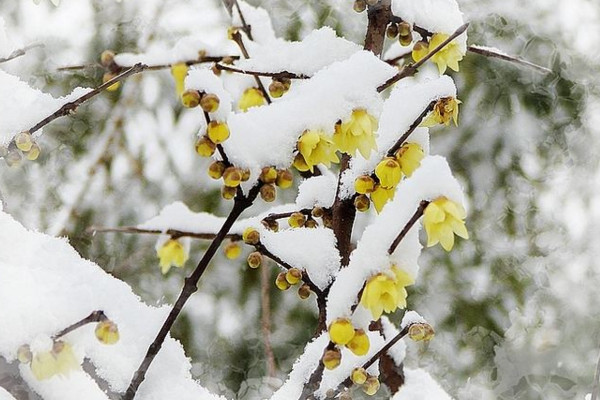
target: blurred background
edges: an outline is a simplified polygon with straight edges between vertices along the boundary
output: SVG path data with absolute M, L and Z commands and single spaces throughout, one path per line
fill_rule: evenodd
M 425 368 L 457 399 L 551 399 L 582 398 L 590 392 L 600 349 L 599 265 L 600 216 L 598 155 L 600 134 L 600 4 L 593 0 L 541 0 L 527 1 L 459 0 L 469 26 L 469 44 L 492 46 L 551 69 L 552 75 L 470 52 L 453 75 L 462 101 L 459 127 L 432 129 L 431 152 L 444 155 L 467 193 L 469 241 L 459 241 L 456 250 L 449 254 L 437 247 L 422 252 L 418 283 L 409 289 L 409 307 L 423 314 L 437 330 L 436 338 L 426 348 L 410 345 L 406 365 Z M 206 175 L 207 161 L 195 156 L 193 145 L 201 119 L 179 105 L 169 71 L 149 71 L 128 80 L 119 91 L 100 95 L 71 117 L 59 119 L 44 129 L 40 160 L 12 168 L 0 165 L 0 194 L 6 211 L 29 228 L 65 236 L 81 254 L 128 284 L 150 305 L 174 301 L 184 278 L 207 244 L 194 241 L 187 270 L 173 270 L 167 276 L 160 275 L 152 236 L 88 233 L 91 225 L 115 226 L 136 225 L 156 215 L 166 205 L 180 199 L 194 211 L 209 211 L 223 216 L 230 205 L 220 200 L 219 186 Z M 103 70 L 95 66 L 102 51 L 142 52 L 156 45 L 173 43 L 181 36 L 197 33 L 229 50 L 225 35 L 230 19 L 218 0 L 63 0 L 59 8 L 44 0 L 37 7 L 31 0 L 0 1 L 0 14 L 8 40 L 22 47 L 39 43 L 22 57 L 0 64 L 1 69 L 54 96 L 66 95 L 75 87 L 100 85 Z M 172 333 L 181 340 L 194 365 L 193 373 L 205 387 L 230 398 L 249 399 L 265 396 L 282 382 L 316 326 L 315 300 L 301 301 L 292 292 L 281 292 L 269 284 L 272 310 L 272 341 L 276 365 L 276 376 L 268 379 L 261 331 L 260 272 L 246 268 L 244 257 L 232 262 L 218 255 Z M 349 39 L 363 43 L 367 15 L 353 12 L 350 0 L 252 0 L 268 10 L 277 34 L 295 41 L 325 24 Z M 58 70 L 73 65 L 87 65 L 82 69 Z M 295 195 L 289 192 L 280 201 L 292 201 Z M 278 271 L 271 267 L 271 283 Z

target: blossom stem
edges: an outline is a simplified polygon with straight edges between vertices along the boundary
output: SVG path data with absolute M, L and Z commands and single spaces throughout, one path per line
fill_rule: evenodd
M 417 118 L 411 125 L 407 131 L 403 134 L 387 152 L 387 157 L 392 157 L 396 152 L 399 149 L 427 115 L 428 113 L 432 111 L 437 101 L 438 100 L 433 100 L 435 101 L 431 101 L 425 109 Z
M 77 322 L 65 328 L 53 336 L 54 340 L 58 339 L 75 330 L 87 324 L 91 323 L 104 321 L 108 319 L 104 312 L 102 310 L 98 310 L 91 313 L 91 314 Z
M 388 254 L 393 254 L 399 244 L 413 226 L 423 214 L 425 209 L 429 205 L 429 201 L 424 200 L 420 202 L 420 203 L 417 209 L 413 215 L 403 228 L 396 238 L 394 240 L 390 246 L 388 250 Z

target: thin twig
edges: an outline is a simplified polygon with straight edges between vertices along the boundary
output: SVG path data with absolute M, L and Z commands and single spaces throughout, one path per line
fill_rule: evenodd
M 261 268 L 261 325 L 263 341 L 267 371 L 267 375 L 272 378 L 276 376 L 276 369 L 274 355 L 271 343 L 271 317 L 270 294 L 270 290 L 271 286 L 269 270 L 268 268 Z
M 312 210 L 308 209 L 300 209 L 302 210 L 279 213 L 272 213 L 263 218 L 263 221 L 268 222 L 270 222 L 275 221 L 279 219 L 288 218 L 293 214 L 297 213 L 301 213 L 305 215 L 311 215 Z
M 252 35 L 251 28 L 247 23 L 239 5 L 238 0 L 233 0 L 237 11 L 243 26 L 243 30 L 245 31 L 247 35 L 250 40 L 254 40 Z
M 72 101 L 65 104 L 58 110 L 42 120 L 27 131 L 31 133 L 35 132 L 56 119 L 72 113 L 83 103 L 101 93 L 102 91 L 116 83 L 121 81 L 132 75 L 143 71 L 147 67 L 143 64 L 137 64 L 87 93 Z
M 238 45 L 244 57 L 249 60 L 250 56 L 245 45 L 243 41 L 242 35 L 237 31 L 232 33 L 232 37 L 233 41 Z M 268 104 L 273 103 L 268 92 L 261 81 L 259 76 L 253 75 L 255 80 L 259 89 L 260 89 Z
M 98 310 L 93 312 L 89 315 L 81 320 L 67 327 L 59 332 L 53 336 L 53 339 L 56 340 L 77 329 L 87 324 L 91 323 L 104 321 L 108 319 L 104 312 L 102 310 Z
M 465 32 L 469 25 L 469 23 L 466 23 L 460 27 L 451 35 L 443 42 L 426 55 L 426 56 L 414 64 L 410 64 L 406 66 L 396 75 L 389 79 L 383 84 L 377 88 L 378 92 L 381 92 L 400 80 L 407 77 L 415 74 L 419 67 L 420 67 L 432 57 L 441 50 L 447 45 L 464 32 Z
M 308 79 L 311 77 L 303 74 L 297 74 L 286 71 L 276 72 L 253 71 L 236 68 L 231 66 L 218 63 L 214 64 L 217 69 L 237 73 L 256 76 L 270 77 L 274 78 L 303 79 Z
M 161 230 L 143 229 L 131 226 L 117 227 L 106 227 L 92 226 L 87 228 L 87 232 L 94 234 L 97 233 L 116 233 L 139 234 L 152 234 L 156 235 L 163 234 L 169 235 L 173 238 L 188 237 L 206 240 L 213 240 L 217 235 L 213 233 L 206 233 L 190 232 L 172 229 L 164 231 Z M 241 240 L 241 235 L 237 234 L 229 233 L 224 236 L 234 241 Z
M 468 46 L 467 50 L 474 53 L 488 57 L 501 59 L 507 61 L 515 63 L 529 67 L 534 69 L 540 72 L 549 74 L 554 72 L 552 70 L 515 56 L 511 56 L 494 50 L 492 49 L 476 45 Z
M 419 125 L 428 113 L 432 111 L 437 101 L 438 100 L 433 100 L 435 101 L 430 102 L 426 108 L 417 118 L 411 125 L 407 131 L 398 139 L 392 147 L 388 150 L 387 155 L 389 157 L 393 156 L 396 152 L 404 143 L 413 132 Z
M 233 60 L 237 60 L 241 57 L 237 56 L 205 56 L 198 59 L 183 61 L 179 63 L 184 63 L 188 66 L 196 65 L 204 63 L 221 62 L 228 59 Z M 88 64 L 75 65 L 59 67 L 57 70 L 60 71 L 71 71 L 84 69 L 89 68 L 103 68 L 105 67 L 98 63 L 94 63 Z M 168 69 L 172 67 L 173 63 L 168 64 L 163 64 L 147 65 L 146 70 L 150 70 L 154 71 L 157 70 Z M 131 66 L 117 65 L 117 67 L 123 69 L 128 68 Z
M 399 244 L 413 226 L 423 214 L 425 209 L 429 204 L 431 202 L 423 200 L 420 203 L 417 209 L 413 215 L 403 228 L 399 234 L 394 240 L 390 246 L 388 250 L 388 254 L 393 254 Z
M 144 380 L 148 369 L 161 348 L 163 343 L 172 327 L 191 295 L 198 290 L 197 284 L 229 231 L 242 212 L 251 206 L 259 193 L 259 186 L 257 184 L 249 191 L 247 196 L 236 196 L 234 200 L 234 206 L 217 234 L 202 257 L 197 266 L 189 277 L 185 279 L 185 283 L 176 301 L 154 340 L 149 347 L 145 356 L 135 373 L 126 392 L 123 396 L 122 400 L 133 400 L 140 385 Z
M 4 63 L 12 60 L 22 56 L 26 54 L 28 50 L 39 47 L 44 47 L 44 45 L 40 43 L 35 43 L 37 44 L 32 44 L 22 48 L 14 51 L 9 55 L 5 58 L 0 58 L 0 63 Z

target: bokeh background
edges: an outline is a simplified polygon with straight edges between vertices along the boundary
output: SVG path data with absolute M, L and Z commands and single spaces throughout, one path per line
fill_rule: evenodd
M 459 399 L 553 399 L 582 398 L 590 392 L 600 349 L 599 266 L 600 217 L 598 159 L 600 132 L 600 4 L 593 0 L 546 0 L 524 1 L 459 0 L 469 27 L 469 43 L 493 46 L 551 69 L 552 75 L 475 54 L 466 55 L 459 73 L 452 73 L 462 102 L 459 126 L 432 130 L 432 152 L 445 155 L 468 195 L 470 241 L 460 241 L 451 254 L 436 247 L 422 252 L 419 282 L 409 290 L 409 307 L 420 312 L 436 327 L 437 337 L 426 347 L 410 346 L 406 365 L 426 368 L 451 395 Z M 209 211 L 223 216 L 229 205 L 221 201 L 218 187 L 205 173 L 207 162 L 194 155 L 193 144 L 201 120 L 179 106 L 170 74 L 167 70 L 144 73 L 126 82 L 120 91 L 99 96 L 71 117 L 60 119 L 45 128 L 40 159 L 14 168 L 0 165 L 0 193 L 5 210 L 29 228 L 65 236 L 80 253 L 127 283 L 149 304 L 172 302 L 194 261 L 164 277 L 159 273 L 152 236 L 90 233 L 87 227 L 134 225 L 149 219 L 173 201 L 182 200 L 194 211 Z M 208 41 L 224 42 L 229 18 L 218 0 L 63 0 L 59 8 L 44 0 L 37 6 L 30 0 L 0 2 L 0 14 L 9 40 L 25 45 L 40 44 L 22 57 L 0 64 L 0 68 L 55 96 L 65 95 L 78 86 L 97 86 L 104 72 L 94 65 L 103 50 L 142 52 L 157 43 L 173 43 L 179 36 L 202 33 Z M 231 398 L 256 399 L 281 383 L 316 326 L 315 304 L 269 286 L 272 309 L 272 337 L 277 369 L 275 378 L 267 378 L 260 322 L 261 272 L 246 269 L 244 257 L 232 262 L 219 255 L 201 282 L 200 287 L 174 328 L 173 335 L 182 341 L 194 364 L 193 374 L 209 389 Z M 346 38 L 362 43 L 367 16 L 353 12 L 350 0 L 252 0 L 269 11 L 276 31 L 284 38 L 299 40 L 316 27 L 330 26 Z M 190 259 L 198 260 L 206 243 L 194 242 Z M 64 71 L 58 67 L 85 64 L 83 69 Z M 287 193 L 280 201 L 293 200 L 293 193 Z M 278 271 L 271 267 L 271 282 Z

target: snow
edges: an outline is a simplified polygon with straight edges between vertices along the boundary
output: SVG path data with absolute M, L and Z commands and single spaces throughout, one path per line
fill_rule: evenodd
M 16 400 L 11 394 L 1 387 L 0 388 L 0 400 Z
M 5 28 L 5 20 L 0 15 L 0 58 L 6 58 L 12 54 L 16 50 L 20 47 L 14 39 L 10 36 L 8 34 Z
M 301 182 L 298 189 L 298 195 L 296 199 L 296 204 L 299 209 L 311 209 L 317 206 L 325 208 L 329 208 L 334 204 L 337 187 L 337 177 L 331 171 L 327 170 L 322 174 L 324 175 L 309 178 Z
M 392 358 L 394 362 L 397 366 L 402 365 L 406 356 L 406 343 L 402 340 L 400 340 L 386 352 Z M 386 316 L 382 316 L 381 321 L 383 332 L 386 342 L 391 340 L 399 334 L 400 332 L 396 327 Z M 403 323 L 402 326 L 406 326 Z
M 375 88 L 397 73 L 396 69 L 388 65 L 369 52 L 362 51 L 355 54 L 347 60 L 335 63 L 315 74 L 312 79 L 295 83 L 287 94 L 279 101 L 267 107 L 254 108 L 245 113 L 232 114 L 228 120 L 231 136 L 223 145 L 231 162 L 240 167 L 254 169 L 265 166 L 274 166 L 285 169 L 291 165 L 297 140 L 305 129 L 321 129 L 332 135 L 337 120 L 349 118 L 353 109 L 364 108 L 374 115 L 379 115 L 381 99 Z
M 153 307 L 143 304 L 127 285 L 107 274 L 95 264 L 80 257 L 65 239 L 55 238 L 36 232 L 28 231 L 6 214 L 0 211 L 0 243 L 4 244 L 0 253 L 0 302 L 8 306 L 0 308 L 0 319 L 4 322 L 0 333 L 0 355 L 10 362 L 15 359 L 19 345 L 34 342 L 34 347 L 43 348 L 48 337 L 97 310 L 103 310 L 107 316 L 118 324 L 121 338 L 117 344 L 111 346 L 103 345 L 95 339 L 93 323 L 64 336 L 73 347 L 80 361 L 84 357 L 94 365 L 97 373 L 116 391 L 123 392 L 170 308 L 169 306 Z M 138 399 L 174 398 L 187 399 L 217 399 L 189 377 L 190 363 L 178 342 L 168 337 L 148 373 L 146 381 L 141 386 Z M 102 399 L 107 398 L 85 372 L 74 372 L 65 377 L 55 377 L 38 383 L 25 366 L 20 366 L 25 381 L 46 399 L 68 400 L 81 398 Z
M 413 369 L 405 368 L 405 384 L 400 389 L 392 398 L 392 400 L 453 400 L 430 375 L 424 369 Z
M 410 325 L 418 323 L 426 323 L 426 321 L 421 315 L 416 312 L 411 310 L 412 311 L 407 311 L 403 317 L 401 324 L 402 328 L 404 328 Z
M 276 35 L 271 22 L 271 19 L 268 13 L 264 8 L 251 6 L 246 1 L 237 1 L 243 14 L 246 22 L 251 28 L 252 37 L 254 42 L 262 44 L 270 43 L 276 40 Z M 234 11 L 233 16 L 233 26 L 242 26 L 242 22 L 238 13 Z
M 260 235 L 262 244 L 272 253 L 292 266 L 306 271 L 312 282 L 321 289 L 325 289 L 333 279 L 334 275 L 340 268 L 340 257 L 336 245 L 336 239 L 331 229 L 321 227 L 313 228 L 294 228 L 274 232 L 261 227 Z
M 17 77 L 0 70 L 0 109 L 2 109 L 2 113 L 0 117 L 0 145 L 7 145 L 17 133 L 30 129 L 34 125 L 56 111 L 65 104 L 77 98 L 90 91 L 92 89 L 76 88 L 67 96 L 56 98 L 31 87 Z M 42 133 L 38 131 L 35 136 L 39 136 Z
M 446 97 L 456 97 L 456 87 L 452 79 L 448 76 L 435 77 L 424 76 L 420 77 L 404 79 L 395 86 L 390 96 L 384 103 L 377 133 L 377 141 L 378 151 L 377 155 L 372 155 L 368 160 L 358 157 L 353 158 L 350 167 L 343 175 L 340 193 L 343 198 L 351 197 L 354 193 L 354 181 L 359 175 L 372 173 L 376 166 L 400 137 L 404 134 L 418 117 L 427 107 L 431 102 Z M 429 137 L 427 128 L 417 128 L 408 138 L 406 142 L 418 143 L 423 149 L 425 154 L 429 154 Z
M 486 46 L 473 44 L 469 47 L 475 48 L 473 49 L 478 49 L 486 51 L 489 51 L 497 54 L 502 55 L 509 57 L 512 57 L 502 50 L 499 49 L 495 47 Z
M 392 0 L 392 13 L 405 21 L 418 26 L 434 33 L 442 33 L 451 34 L 464 23 L 462 12 L 460 11 L 456 0 Z
M 247 44 L 252 58 L 238 61 L 236 67 L 247 70 L 266 72 L 280 72 L 284 71 L 311 76 L 323 68 L 335 62 L 344 60 L 362 49 L 359 45 L 342 38 L 337 37 L 335 31 L 327 26 L 317 30 L 313 31 L 301 41 L 295 42 L 286 41 L 279 39 L 264 45 Z
M 337 318 L 350 316 L 350 307 L 356 302 L 358 293 L 367 279 L 376 274 L 388 270 L 393 262 L 416 279 L 418 272 L 418 259 L 421 249 L 421 245 L 418 240 L 419 222 L 414 225 L 390 257 L 387 251 L 393 241 L 413 215 L 422 200 L 432 200 L 442 195 L 459 204 L 464 204 L 463 194 L 460 185 L 452 175 L 446 160 L 440 156 L 429 156 L 424 158 L 419 168 L 408 178 L 399 184 L 394 199 L 386 204 L 382 211 L 366 229 L 351 256 L 348 267 L 341 270 L 331 288 L 327 306 L 327 324 Z

